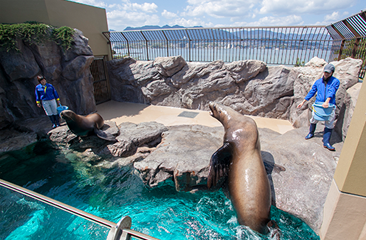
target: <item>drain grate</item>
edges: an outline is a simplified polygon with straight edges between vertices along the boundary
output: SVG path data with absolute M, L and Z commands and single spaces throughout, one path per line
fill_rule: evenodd
M 179 117 L 194 118 L 200 113 L 194 112 L 185 111 L 181 112 L 178 116 Z

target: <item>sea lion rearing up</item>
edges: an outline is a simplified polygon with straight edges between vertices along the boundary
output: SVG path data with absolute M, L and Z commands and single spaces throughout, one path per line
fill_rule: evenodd
M 104 120 L 103 119 L 98 113 L 94 113 L 86 116 L 81 116 L 70 110 L 65 110 L 60 113 L 61 117 L 65 120 L 70 130 L 70 131 L 79 136 L 87 136 L 89 133 L 93 131 L 99 138 L 109 141 L 117 141 L 115 137 L 112 135 L 102 131 L 101 128 L 102 128 L 104 124 Z
M 225 128 L 224 142 L 223 146 L 216 151 L 211 157 L 209 173 L 207 183 L 208 189 L 219 183 L 220 178 L 227 176 L 229 195 L 237 215 L 239 224 L 247 226 L 260 233 L 268 233 L 267 225 L 270 220 L 271 194 L 270 185 L 261 156 L 259 137 L 257 127 L 255 121 L 248 117 L 244 116 L 230 108 L 216 103 L 210 103 L 211 115 L 220 121 Z

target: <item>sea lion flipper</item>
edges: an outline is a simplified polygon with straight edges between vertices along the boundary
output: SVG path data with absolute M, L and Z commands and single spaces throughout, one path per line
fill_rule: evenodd
M 115 142 L 117 141 L 115 137 L 116 136 L 111 135 L 113 134 L 108 133 L 96 128 L 94 128 L 94 131 L 97 136 L 102 139 L 109 141 Z
M 228 143 L 224 143 L 222 147 L 221 147 L 211 156 L 209 173 L 208 175 L 207 184 L 208 188 L 211 188 L 211 186 L 215 186 L 219 183 L 222 178 L 227 176 L 228 175 L 228 171 L 229 165 L 231 161 L 232 156 L 231 153 L 231 145 Z

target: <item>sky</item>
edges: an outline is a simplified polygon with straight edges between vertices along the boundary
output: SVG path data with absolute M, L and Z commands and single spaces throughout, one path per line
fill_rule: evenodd
M 72 0 L 72 1 L 97 7 L 104 8 L 107 14 L 108 28 L 115 31 L 122 31 L 127 27 L 139 27 L 147 25 L 169 26 L 178 25 L 185 27 L 192 27 L 196 26 L 209 27 L 232 27 L 285 26 L 303 26 L 326 25 L 337 22 L 358 13 L 362 10 L 366 10 L 366 1 L 362 0 L 255 0 L 185 0 L 181 1 L 173 0 Z

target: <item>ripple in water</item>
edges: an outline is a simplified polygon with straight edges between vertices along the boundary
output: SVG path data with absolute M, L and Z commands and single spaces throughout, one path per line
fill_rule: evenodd
M 261 235 L 244 226 L 238 224 L 231 202 L 222 191 L 211 192 L 203 191 L 193 193 L 176 192 L 173 182 L 164 184 L 156 188 L 152 189 L 145 187 L 140 178 L 135 174 L 132 166 L 128 166 L 109 169 L 94 166 L 90 163 L 83 161 L 70 151 L 66 153 L 55 151 L 44 155 L 31 157 L 25 160 L 20 160 L 9 154 L 0 158 L 0 178 L 25 187 L 100 217 L 117 222 L 124 216 L 129 215 L 132 219 L 132 229 L 160 239 L 272 239 L 268 236 Z M 302 221 L 272 206 L 271 211 L 272 219 L 276 221 L 282 232 L 282 239 L 320 239 L 317 235 Z M 40 231 L 42 221 L 33 221 L 35 231 Z M 33 215 L 39 215 L 41 210 L 35 207 Z M 20 239 L 10 233 L 7 239 Z M 57 239 L 72 239 L 67 235 Z M 63 222 L 52 222 L 56 224 L 66 224 Z M 24 224 L 30 224 L 29 220 Z

